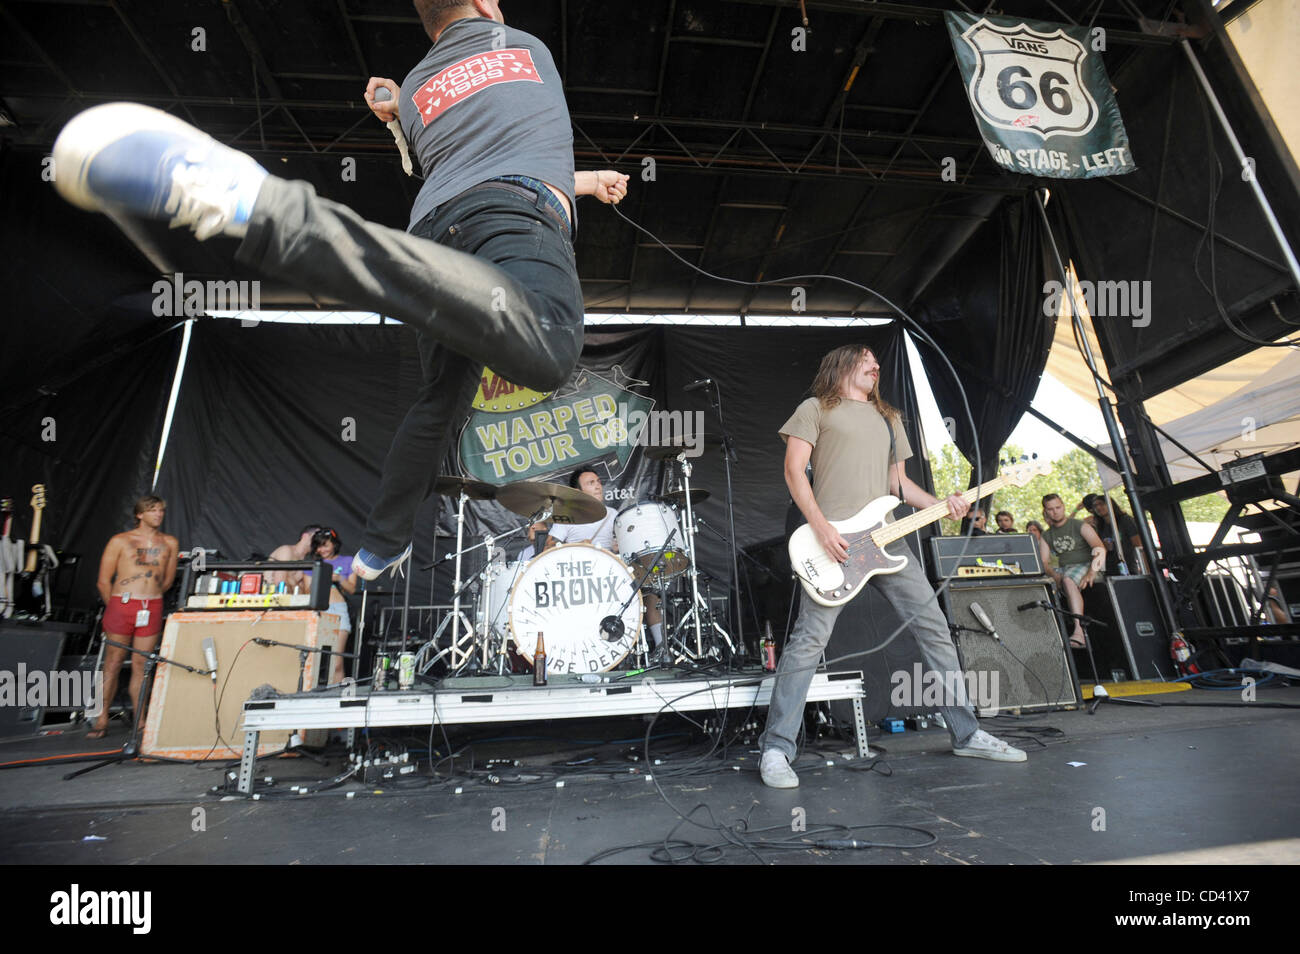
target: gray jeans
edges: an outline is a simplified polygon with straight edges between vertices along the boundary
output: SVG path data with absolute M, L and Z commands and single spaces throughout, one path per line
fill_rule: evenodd
M 799 616 L 779 662 L 765 731 L 759 742 L 763 751 L 774 747 L 793 761 L 797 752 L 796 741 L 810 684 L 843 607 L 824 607 L 801 593 Z M 939 608 L 934 591 L 918 565 L 917 559 L 909 553 L 909 563 L 897 574 L 879 574 L 869 581 L 890 603 L 904 620 L 916 614 L 909 627 L 928 669 L 941 674 L 959 672 L 960 665 L 946 619 Z M 963 745 L 979 727 L 976 715 L 966 696 L 964 683 L 953 679 L 956 705 L 939 707 L 955 746 Z M 861 669 L 863 657 L 858 657 L 837 668 Z

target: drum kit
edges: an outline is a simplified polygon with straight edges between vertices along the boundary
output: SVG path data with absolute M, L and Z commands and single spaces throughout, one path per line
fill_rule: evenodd
M 544 521 L 568 524 L 596 524 L 606 516 L 605 503 L 564 484 L 523 481 L 501 487 L 462 477 L 438 477 L 434 492 L 457 499 L 456 549 L 441 559 L 455 565 L 451 610 L 416 655 L 416 671 L 426 673 L 440 665 L 449 674 L 510 673 L 519 665 L 531 666 L 540 637 L 544 639 L 548 673 L 592 674 L 610 671 L 631 661 L 637 668 L 722 658 L 737 651 L 729 634 L 712 615 L 696 560 L 698 523 L 693 507 L 709 497 L 709 491 L 689 486 L 692 464 L 682 445 L 647 448 L 647 455 L 678 466 L 681 488 L 625 507 L 613 522 L 614 553 L 585 542 L 559 544 L 525 560 L 508 561 L 502 541 Z M 526 521 L 504 535 L 484 534 L 481 543 L 464 546 L 465 505 L 471 500 L 493 500 Z M 644 594 L 656 590 L 665 613 L 662 646 L 651 646 L 643 626 Z M 465 576 L 463 556 L 483 550 L 484 569 Z

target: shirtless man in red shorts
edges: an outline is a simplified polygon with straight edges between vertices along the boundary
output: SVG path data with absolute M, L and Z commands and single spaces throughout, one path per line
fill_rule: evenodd
M 107 605 L 102 624 L 106 638 L 132 645 L 138 650 L 148 652 L 156 648 L 162 628 L 162 596 L 172 584 L 177 567 L 178 543 L 175 537 L 160 532 L 166 509 L 165 500 L 153 495 L 145 495 L 134 504 L 137 527 L 111 537 L 102 556 L 97 584 L 100 595 Z M 118 679 L 127 650 L 109 644 L 105 649 L 101 711 L 87 739 L 101 739 L 107 734 L 110 707 L 117 690 Z M 144 667 L 133 661 L 129 689 L 133 707 L 138 707 Z

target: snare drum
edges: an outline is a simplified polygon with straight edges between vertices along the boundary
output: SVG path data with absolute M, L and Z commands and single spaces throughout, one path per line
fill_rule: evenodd
M 678 524 L 675 511 L 664 503 L 644 502 L 627 508 L 620 512 L 614 523 L 615 544 L 622 559 L 643 571 L 649 569 L 660 550 L 672 534 L 672 539 L 656 569 L 651 570 L 650 580 L 656 577 L 671 578 L 685 571 L 689 564 L 689 549 Z
M 512 590 L 509 613 L 511 634 L 519 653 L 531 663 L 539 632 L 543 633 L 548 673 L 594 673 L 613 669 L 636 646 L 642 615 L 642 603 L 630 569 L 615 555 L 589 544 L 562 544 L 535 557 L 524 568 Z M 618 641 L 606 641 L 600 627 L 607 616 L 619 616 L 625 631 Z

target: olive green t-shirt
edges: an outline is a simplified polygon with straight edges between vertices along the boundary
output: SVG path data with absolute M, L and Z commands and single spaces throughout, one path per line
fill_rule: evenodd
M 1043 536 L 1047 543 L 1050 551 L 1057 557 L 1058 567 L 1090 563 L 1092 558 L 1091 548 L 1084 539 L 1082 532 L 1083 521 L 1072 518 L 1059 527 L 1048 526 L 1043 532 Z
M 889 425 L 872 404 L 843 398 L 833 409 L 825 410 L 815 397 L 801 403 L 779 432 L 783 438 L 798 437 L 813 445 L 811 456 L 814 498 L 828 520 L 841 520 L 850 517 L 872 500 L 889 494 L 889 467 L 895 460 L 901 462 L 913 456 L 909 442 L 897 418 L 892 425 L 895 437 L 894 458 L 890 457 Z

